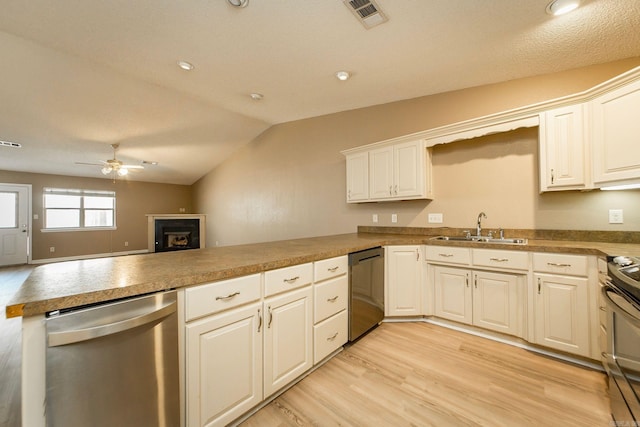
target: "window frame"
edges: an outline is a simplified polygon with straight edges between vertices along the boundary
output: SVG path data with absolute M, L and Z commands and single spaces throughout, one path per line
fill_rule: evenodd
M 43 190 L 43 217 L 44 227 L 40 230 L 43 232 L 64 232 L 87 231 L 117 230 L 116 219 L 116 192 L 108 190 L 67 189 L 61 188 L 53 188 L 45 187 Z M 56 211 L 62 211 L 66 210 L 77 211 L 79 216 L 78 221 L 79 226 L 75 227 L 48 227 L 47 220 L 47 213 L 49 210 Z M 85 226 L 85 212 L 90 211 L 106 211 L 111 211 L 112 217 L 112 225 L 108 226 Z M 79 207 L 71 207 L 67 208 L 61 207 L 47 207 L 47 195 L 51 195 L 72 196 L 79 197 L 80 201 Z M 85 207 L 85 197 L 98 197 L 113 198 L 113 208 L 89 208 Z

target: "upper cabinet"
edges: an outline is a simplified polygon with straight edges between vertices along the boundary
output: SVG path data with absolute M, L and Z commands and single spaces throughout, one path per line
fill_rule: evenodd
M 586 134 L 584 129 L 585 123 L 584 105 L 581 103 L 550 110 L 540 113 L 539 142 L 540 184 L 540 191 L 550 191 L 580 189 L 586 189 L 589 185 L 586 153 L 588 154 Z
M 593 180 L 596 187 L 614 184 L 623 184 L 637 182 L 640 178 L 640 122 L 638 114 L 640 110 L 640 81 L 635 81 L 604 94 L 591 101 L 593 160 Z
M 352 203 L 363 202 L 417 199 L 431 199 L 431 167 L 430 154 L 425 146 L 424 139 L 402 142 L 386 142 L 344 151 L 347 161 L 347 202 Z

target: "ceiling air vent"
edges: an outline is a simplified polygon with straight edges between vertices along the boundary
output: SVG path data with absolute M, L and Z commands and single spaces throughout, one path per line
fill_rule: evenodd
M 343 2 L 352 12 L 364 26 L 367 30 L 382 23 L 387 21 L 388 19 L 382 12 L 377 4 L 372 0 L 343 0 Z
M 0 146 L 15 148 L 21 148 L 22 146 L 21 144 L 13 142 L 5 141 L 0 140 Z

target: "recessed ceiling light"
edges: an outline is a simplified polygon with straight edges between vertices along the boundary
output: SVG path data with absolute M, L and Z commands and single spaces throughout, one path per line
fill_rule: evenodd
M 243 8 L 247 6 L 249 1 L 250 0 L 227 0 L 229 4 L 233 6 L 234 7 Z
M 195 68 L 194 65 L 187 61 L 182 60 L 178 60 L 180 61 L 177 61 L 177 64 L 180 68 L 184 70 L 189 71 L 193 70 Z
M 342 81 L 345 81 L 349 79 L 350 77 L 350 73 L 346 71 L 339 71 L 335 73 L 336 78 L 337 78 Z
M 578 0 L 553 0 L 547 5 L 546 12 L 551 15 L 555 16 L 559 16 L 570 12 L 578 8 L 580 1 Z
M 265 97 L 262 94 L 258 93 L 251 93 L 250 96 L 252 99 L 258 101 L 263 99 Z

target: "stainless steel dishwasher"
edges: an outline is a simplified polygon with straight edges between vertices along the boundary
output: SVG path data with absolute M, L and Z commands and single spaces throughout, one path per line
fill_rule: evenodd
M 384 250 L 380 247 L 370 249 L 349 254 L 349 341 L 353 341 L 380 323 L 384 317 Z
M 46 421 L 48 426 L 83 426 L 131 426 L 176 427 L 180 425 L 178 365 L 178 335 L 176 291 L 167 291 L 115 302 L 48 314 L 46 321 L 47 344 L 46 351 Z

